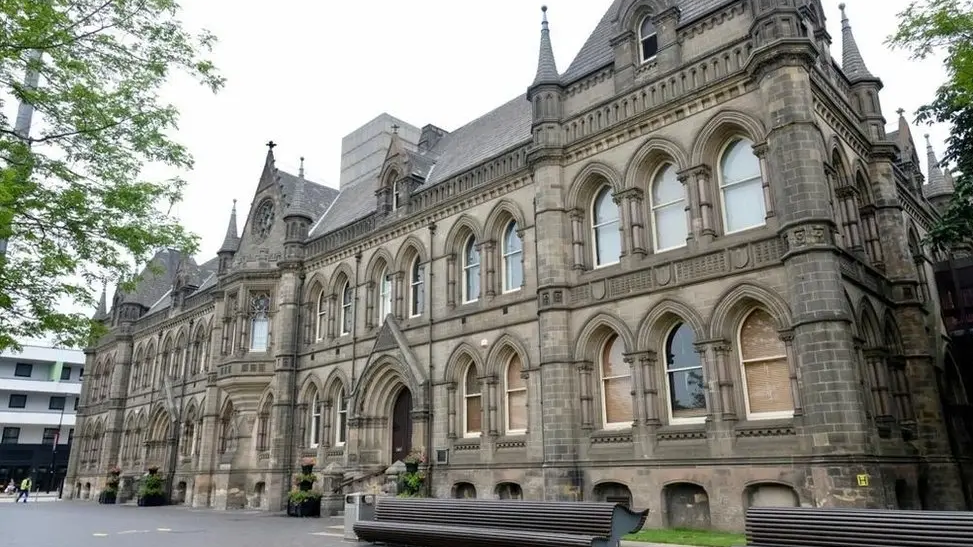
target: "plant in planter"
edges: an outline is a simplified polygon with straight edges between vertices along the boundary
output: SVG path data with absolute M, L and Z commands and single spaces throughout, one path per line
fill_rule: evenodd
M 424 452 L 418 449 L 410 452 L 404 460 L 407 473 L 416 473 L 421 465 L 425 464 L 427 460 Z
M 106 485 L 99 496 L 98 503 L 105 504 L 115 504 L 117 497 L 120 479 L 121 469 L 115 465 L 108 469 L 108 475 L 106 481 Z
M 158 473 L 159 468 L 156 466 L 149 466 L 147 475 L 143 477 L 138 493 L 138 505 L 145 507 L 160 506 L 165 505 L 165 499 L 164 480 Z
M 291 491 L 288 497 L 287 512 L 288 516 L 299 517 L 320 517 L 322 492 L 312 490 L 314 484 L 317 480 L 317 476 L 312 472 L 315 462 L 313 458 L 302 458 L 301 463 L 301 473 L 296 476 L 294 483 L 296 488 Z
M 425 481 L 425 473 L 418 472 L 406 472 L 399 476 L 399 497 L 424 497 L 423 493 Z

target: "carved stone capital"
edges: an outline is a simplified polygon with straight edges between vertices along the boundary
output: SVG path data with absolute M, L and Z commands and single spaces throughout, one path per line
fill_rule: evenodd
M 578 371 L 583 373 L 587 372 L 591 372 L 594 368 L 594 364 L 592 361 L 588 361 L 580 361 L 576 362 L 576 364 Z
M 622 190 L 615 195 L 616 199 L 616 203 L 626 200 L 634 200 L 638 201 L 643 199 L 644 193 L 642 189 L 637 187 L 633 187 Z
M 788 329 L 786 330 L 779 331 L 779 339 L 787 344 L 792 343 L 795 335 L 793 330 Z
M 858 194 L 857 188 L 853 186 L 849 185 L 845 185 L 837 188 L 835 190 L 836 197 L 840 199 L 846 199 L 854 197 Z
M 569 212 L 569 216 L 572 220 L 580 222 L 584 220 L 585 214 L 583 210 L 579 208 L 575 208 Z
M 695 181 L 699 181 L 708 182 L 712 175 L 712 170 L 710 166 L 703 164 L 695 166 L 676 173 L 678 177 L 688 177 Z

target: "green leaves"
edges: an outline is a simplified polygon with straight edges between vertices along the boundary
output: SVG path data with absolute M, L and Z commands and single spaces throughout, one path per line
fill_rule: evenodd
M 900 29 L 888 39 L 891 46 L 908 50 L 914 58 L 923 59 L 935 52 L 945 53 L 946 82 L 939 88 L 933 101 L 918 110 L 917 121 L 924 123 L 948 123 L 951 129 L 942 163 L 953 163 L 959 172 L 954 174 L 955 193 L 937 223 L 925 239 L 939 250 L 947 251 L 955 246 L 973 243 L 973 0 L 928 0 L 924 2 L 914 2 L 900 14 Z
M 161 163 L 180 170 L 192 168 L 192 156 L 170 136 L 179 117 L 175 106 L 161 102 L 157 92 L 174 72 L 184 72 L 215 93 L 225 82 L 205 56 L 216 41 L 207 31 L 194 35 L 184 29 L 177 17 L 180 8 L 173 0 L 0 0 L 0 79 L 7 96 L 34 106 L 34 126 L 29 138 L 14 133 L 16 120 L 0 115 L 0 238 L 10 238 L 7 255 L 0 260 L 0 350 L 17 346 L 17 339 L 54 335 L 58 343 L 80 346 L 99 333 L 85 314 L 63 314 L 56 310 L 66 300 L 94 310 L 95 303 L 91 288 L 107 278 L 130 284 L 138 266 L 163 247 L 195 252 L 197 240 L 164 211 L 181 198 L 184 185 L 182 179 L 146 180 L 141 173 L 148 163 Z M 41 85 L 35 89 L 22 85 L 28 67 L 39 72 Z M 42 50 L 41 61 L 31 60 L 30 50 Z

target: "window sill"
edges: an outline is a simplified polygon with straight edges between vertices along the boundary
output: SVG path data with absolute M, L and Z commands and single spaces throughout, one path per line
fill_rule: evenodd
M 793 416 L 784 418 L 760 418 L 751 416 L 744 421 L 737 423 L 734 428 L 735 437 L 752 438 L 789 436 L 796 434 L 795 423 Z
M 671 441 L 704 440 L 707 438 L 707 434 L 705 422 L 701 421 L 700 422 L 682 423 L 676 423 L 660 427 L 656 432 L 656 438 L 660 441 Z
M 592 445 L 616 444 L 633 443 L 633 427 L 629 426 L 614 428 L 607 428 L 597 431 L 591 433 L 590 437 L 590 441 Z

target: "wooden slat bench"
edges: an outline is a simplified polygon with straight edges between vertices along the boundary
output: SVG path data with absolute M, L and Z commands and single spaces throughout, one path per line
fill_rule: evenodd
M 755 547 L 973 547 L 973 512 L 877 510 L 873 509 L 813 508 L 785 508 L 762 507 L 748 509 L 746 516 L 747 545 Z
M 430 498 L 388 498 L 377 498 L 374 521 L 358 521 L 353 529 L 360 540 L 375 543 L 426 547 L 619 547 L 621 536 L 639 530 L 647 519 L 648 511 L 634 512 L 619 504 L 603 503 L 524 501 L 514 500 L 438 499 Z

